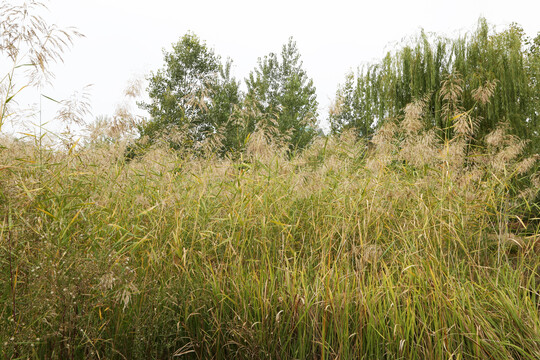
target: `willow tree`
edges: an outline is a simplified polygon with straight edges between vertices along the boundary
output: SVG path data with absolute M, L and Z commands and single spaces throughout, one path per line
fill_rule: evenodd
M 400 118 L 406 105 L 417 99 L 424 99 L 428 104 L 424 119 L 426 127 L 438 127 L 445 138 L 453 135 L 453 114 L 458 110 L 469 111 L 471 115 L 480 120 L 476 134 L 481 137 L 494 129 L 499 122 L 507 121 L 512 132 L 520 137 L 534 140 L 536 149 L 540 148 L 538 139 L 540 124 L 539 120 L 540 36 L 532 40 L 525 35 L 523 29 L 514 23 L 500 33 L 492 30 L 485 19 L 480 19 L 475 31 L 455 39 L 438 36 L 429 36 L 423 32 L 416 38 L 400 48 L 388 53 L 382 61 L 360 68 L 356 74 L 349 74 L 337 93 L 335 103 L 330 114 L 330 121 L 333 132 L 338 133 L 348 128 L 356 129 L 359 136 L 368 135 L 386 118 Z M 462 87 L 455 111 L 448 111 L 449 98 L 440 93 L 445 79 L 449 81 L 456 81 L 456 86 Z M 494 86 L 493 96 L 487 101 L 481 97 L 482 90 Z

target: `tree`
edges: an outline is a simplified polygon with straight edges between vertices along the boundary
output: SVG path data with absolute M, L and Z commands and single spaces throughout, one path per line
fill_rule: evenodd
M 316 99 L 316 90 L 313 84 L 313 80 L 308 77 L 305 71 L 295 42 L 290 38 L 287 44 L 283 46 L 280 57 L 276 53 L 271 53 L 258 61 L 258 66 L 250 74 L 246 80 L 247 88 L 247 101 L 257 106 L 260 113 L 275 120 L 278 132 L 289 144 L 291 150 L 304 148 L 310 142 L 317 132 L 316 124 L 318 103 Z M 255 127 L 260 125 L 255 120 Z
M 520 27 L 513 24 L 503 31 L 495 32 L 491 30 L 485 19 L 480 19 L 477 29 L 471 34 L 455 39 L 439 37 L 431 38 L 422 32 L 419 38 L 410 42 L 406 46 L 389 53 L 381 62 L 369 65 L 354 76 L 349 75 L 337 94 L 335 110 L 330 116 L 333 132 L 339 132 L 349 127 L 357 129 L 360 135 L 365 135 L 367 129 L 381 123 L 385 119 L 402 117 L 405 106 L 415 100 L 426 100 L 428 104 L 424 118 L 425 126 L 439 128 L 441 137 L 448 138 L 453 136 L 454 118 L 456 111 L 471 111 L 470 116 L 480 120 L 475 133 L 478 140 L 494 129 L 500 121 L 507 120 L 512 133 L 526 139 L 536 140 L 536 150 L 540 148 L 537 136 L 540 126 L 538 93 L 539 59 L 537 47 L 525 35 Z M 443 94 L 441 91 L 445 82 L 452 81 L 461 94 L 457 108 L 449 109 L 451 94 Z M 494 93 L 489 102 L 481 95 Z
M 365 108 L 371 104 L 365 100 L 370 94 L 367 84 L 370 75 L 369 70 L 365 77 L 356 77 L 352 72 L 346 75 L 346 79 L 344 84 L 340 86 L 336 94 L 336 98 L 329 111 L 329 119 L 331 127 L 331 132 L 335 134 L 349 129 L 354 130 L 359 137 L 364 137 L 369 136 L 373 133 L 375 119 L 372 115 L 372 110 Z
M 226 128 L 234 108 L 240 101 L 241 96 L 238 82 L 230 76 L 231 60 L 222 65 L 219 56 L 194 34 L 188 33 L 181 38 L 173 47 L 172 52 L 164 52 L 165 66 L 149 77 L 148 93 L 151 100 L 149 103 L 140 103 L 139 106 L 149 112 L 152 119 L 140 128 L 141 136 L 147 136 L 151 141 L 168 132 L 178 130 L 185 132 L 182 140 L 174 141 L 171 145 L 175 147 L 195 146 L 209 136 Z M 232 146 L 230 141 L 223 146 Z

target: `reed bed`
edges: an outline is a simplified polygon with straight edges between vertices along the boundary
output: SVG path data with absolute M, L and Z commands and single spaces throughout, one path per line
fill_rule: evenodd
M 530 170 L 537 158 L 519 159 L 521 143 L 499 127 L 486 141 L 486 147 L 476 148 L 459 138 L 446 142 L 417 127 L 418 108 L 408 107 L 405 127 L 388 122 L 368 144 L 348 134 L 320 139 L 300 155 L 290 158 L 285 149 L 260 132 L 251 136 L 246 151 L 234 160 L 186 151 L 172 151 L 157 146 L 143 157 L 126 162 L 122 145 L 94 143 L 64 151 L 47 149 L 22 141 L 4 141 L 0 156 L 0 288 L 1 347 L 3 358 L 144 359 L 186 358 L 191 359 L 338 359 L 540 359 L 540 273 L 538 210 L 529 200 L 537 196 L 539 176 Z M 513 186 L 528 170 L 529 187 L 517 191 Z

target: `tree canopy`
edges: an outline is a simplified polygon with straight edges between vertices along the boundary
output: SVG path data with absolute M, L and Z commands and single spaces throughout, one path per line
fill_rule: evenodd
M 182 144 L 173 144 L 177 146 L 193 146 L 202 141 L 210 135 L 227 127 L 229 117 L 240 100 L 241 96 L 238 82 L 230 75 L 231 61 L 222 63 L 220 57 L 194 34 L 188 33 L 181 38 L 173 47 L 172 52 L 164 51 L 165 66 L 149 76 L 148 94 L 151 100 L 149 103 L 139 103 L 140 106 L 148 111 L 151 117 L 150 121 L 141 127 L 141 135 L 154 138 L 163 132 L 177 130 L 187 132 L 187 136 L 182 137 Z
M 383 119 L 401 117 L 405 106 L 415 100 L 424 99 L 428 104 L 428 110 L 424 117 L 426 126 L 440 128 L 444 137 L 452 137 L 453 114 L 460 111 L 471 111 L 475 118 L 480 119 L 476 133 L 479 138 L 490 132 L 502 121 L 507 121 L 513 133 L 525 139 L 538 138 L 540 126 L 539 118 L 540 110 L 538 79 L 540 75 L 539 37 L 533 40 L 529 39 L 518 25 L 513 24 L 501 32 L 492 31 L 485 19 L 480 19 L 477 28 L 473 33 L 454 39 L 429 36 L 424 32 L 416 39 L 393 52 L 389 52 L 381 62 L 368 65 L 358 70 L 357 74 L 348 74 L 345 81 L 338 90 L 329 118 L 333 132 L 338 133 L 350 127 L 361 136 L 369 135 Z M 460 94 L 459 99 L 449 99 L 456 94 L 444 94 L 440 91 L 446 81 L 451 81 Z M 447 108 L 449 103 L 458 105 L 452 112 Z M 491 91 L 493 95 L 488 102 L 485 95 Z
M 480 19 L 475 31 L 454 39 L 423 33 L 389 53 L 379 62 L 363 66 L 355 73 L 349 73 L 337 92 L 334 104 L 330 107 L 329 122 L 333 133 L 339 133 L 352 128 L 358 136 L 371 136 L 385 118 L 402 118 L 407 104 L 419 100 L 426 103 L 423 119 L 425 128 L 436 128 L 442 138 L 450 139 L 455 131 L 456 116 L 464 114 L 478 120 L 474 130 L 475 138 L 482 138 L 503 121 L 507 122 L 512 133 L 526 139 L 533 139 L 532 151 L 539 151 L 540 119 L 540 35 L 533 39 L 526 36 L 522 28 L 514 24 L 501 31 L 494 31 L 484 19 Z M 289 150 L 304 149 L 317 133 L 318 104 L 313 80 L 306 73 L 295 41 L 291 37 L 278 53 L 271 53 L 259 59 L 257 65 L 245 80 L 246 94 L 240 90 L 240 83 L 231 76 L 231 59 L 223 63 L 218 55 L 194 34 L 188 33 L 175 43 L 171 52 L 164 51 L 165 67 L 150 75 L 148 91 L 151 102 L 139 104 L 149 112 L 151 119 L 140 128 L 141 135 L 152 139 L 177 129 L 184 134 L 182 141 L 174 146 L 196 146 L 210 136 L 219 135 L 222 152 L 235 151 L 242 148 L 250 134 L 267 126 L 272 126 L 280 140 L 289 144 Z
M 281 54 L 271 53 L 258 61 L 258 65 L 250 74 L 246 80 L 247 88 L 247 99 L 255 103 L 261 113 L 266 115 L 275 120 L 280 135 L 286 138 L 290 145 L 290 149 L 303 149 L 316 134 L 317 113 L 318 103 L 316 97 L 316 88 L 304 69 L 300 54 L 294 40 L 290 37 L 288 43 L 283 45 Z
M 247 94 L 241 92 L 239 83 L 231 76 L 230 71 L 232 62 L 221 63 L 220 57 L 194 34 L 188 33 L 173 45 L 172 52 L 164 51 L 165 66 L 149 76 L 148 94 L 151 100 L 149 103 L 139 103 L 140 107 L 147 110 L 151 116 L 150 120 L 140 127 L 141 136 L 153 140 L 176 131 L 182 133 L 181 140 L 169 141 L 173 147 L 196 146 L 210 136 L 218 136 L 222 153 L 241 149 L 249 135 L 259 129 L 269 126 L 273 127 L 275 135 L 288 144 L 291 150 L 304 148 L 316 134 L 317 110 L 318 104 L 312 79 L 307 77 L 296 44 L 291 37 L 283 47 L 280 55 L 272 53 L 259 60 L 258 66 L 252 71 L 246 80 Z

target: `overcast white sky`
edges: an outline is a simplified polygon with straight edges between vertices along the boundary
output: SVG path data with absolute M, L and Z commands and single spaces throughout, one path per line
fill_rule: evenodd
M 53 0 L 48 3 L 50 20 L 61 27 L 74 26 L 87 37 L 77 40 L 73 48 L 64 58 L 65 62 L 55 67 L 56 78 L 53 87 L 46 90 L 47 95 L 59 99 L 88 84 L 94 84 L 91 95 L 93 117 L 103 114 L 112 114 L 122 98 L 122 92 L 130 78 L 143 76 L 163 65 L 162 48 L 167 49 L 189 30 L 193 31 L 221 56 L 233 58 L 235 78 L 244 79 L 257 64 L 257 58 L 272 52 L 278 52 L 291 35 L 296 40 L 308 75 L 314 79 L 320 106 L 320 118 L 325 119 L 328 106 L 346 72 L 362 64 L 380 59 L 391 46 L 402 39 L 419 33 L 421 28 L 428 32 L 454 35 L 473 29 L 479 17 L 483 16 L 500 30 L 512 22 L 519 23 L 530 37 L 540 31 L 540 0 L 406 0 L 374 0 L 370 1 L 332 0 L 323 1 L 313 0 L 178 0 Z

